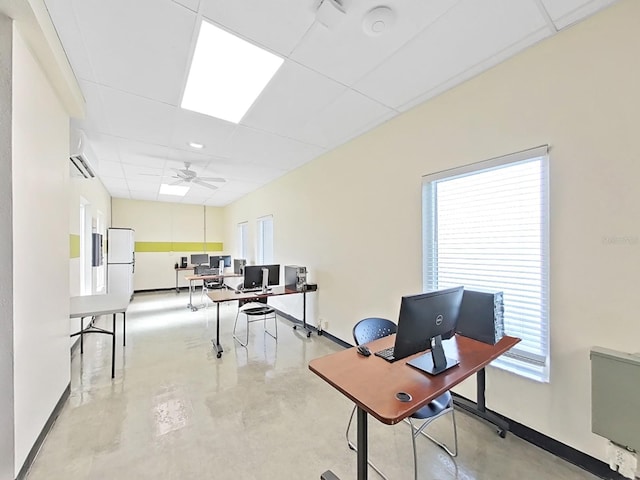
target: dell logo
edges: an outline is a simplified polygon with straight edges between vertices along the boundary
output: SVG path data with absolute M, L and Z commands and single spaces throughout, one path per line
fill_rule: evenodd
M 436 317 L 436 321 L 435 322 L 437 326 L 440 326 L 442 323 L 444 319 L 442 314 L 440 314 Z

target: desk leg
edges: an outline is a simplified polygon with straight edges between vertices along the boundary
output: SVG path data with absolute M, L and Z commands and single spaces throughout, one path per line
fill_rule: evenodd
M 306 290 L 303 290 L 303 307 L 302 324 L 302 328 L 306 333 L 306 337 L 308 338 L 310 337 L 312 332 L 308 327 L 306 321 Z M 293 328 L 295 330 L 297 329 L 297 325 L 294 325 Z
M 80 342 L 81 354 L 83 354 L 83 329 L 84 331 L 83 324 L 83 319 L 86 317 L 80 317 Z
M 216 302 L 216 339 L 212 340 L 213 346 L 214 350 L 215 349 L 217 358 L 221 358 L 223 351 L 222 345 L 220 344 L 219 337 L 219 330 L 220 302 Z
M 475 405 L 467 399 L 456 397 L 454 397 L 454 404 L 458 407 L 467 412 L 478 417 L 486 422 L 496 426 L 498 435 L 502 438 L 506 438 L 506 434 L 509 430 L 509 424 L 492 413 L 486 410 L 485 385 L 486 383 L 486 373 L 484 368 L 476 372 L 477 392 L 477 402 Z
M 193 285 L 193 281 L 191 280 L 189 280 L 189 301 L 188 308 L 189 308 L 193 311 L 197 311 L 197 307 L 194 306 L 192 302 Z
M 367 412 L 358 406 L 357 411 L 357 443 L 358 447 L 357 456 L 357 476 L 358 480 L 367 480 L 368 476 L 368 443 L 367 420 Z
M 116 313 L 113 313 L 112 318 L 113 329 L 112 334 L 112 357 L 111 374 L 111 378 L 114 378 L 115 374 L 115 360 L 116 338 Z
M 126 312 L 122 312 L 123 318 L 123 347 L 126 346 Z
M 178 278 L 178 271 L 176 268 L 175 273 L 175 285 L 176 293 L 179 293 Z
M 357 412 L 357 480 L 368 480 L 368 439 L 367 416 L 367 412 L 358 405 Z M 339 477 L 329 470 L 321 474 L 321 480 L 339 480 Z

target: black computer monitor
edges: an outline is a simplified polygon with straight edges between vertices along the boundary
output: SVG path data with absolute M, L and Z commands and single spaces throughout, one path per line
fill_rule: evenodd
M 272 265 L 245 265 L 244 270 L 244 274 L 243 289 L 253 289 L 262 287 L 262 268 L 268 268 L 268 286 L 279 285 L 280 268 L 280 264 L 274 264 Z
M 442 345 L 443 337 L 450 338 L 455 330 L 463 294 L 464 287 L 460 286 L 452 288 L 402 297 L 393 357 L 397 360 L 431 348 L 431 352 L 412 360 L 409 364 L 432 374 L 437 374 L 457 364 L 457 359 L 446 359 Z
M 232 263 L 231 262 L 231 256 L 229 255 L 222 255 L 220 256 L 210 256 L 209 261 L 209 265 L 213 268 L 218 268 L 220 260 L 224 260 L 224 267 L 227 268 L 231 267 Z
M 208 264 L 209 260 L 209 255 L 205 253 L 201 254 L 191 254 L 190 257 L 190 263 L 193 265 L 199 265 Z

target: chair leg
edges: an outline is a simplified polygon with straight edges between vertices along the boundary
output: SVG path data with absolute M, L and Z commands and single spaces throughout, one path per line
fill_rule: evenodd
M 348 424 L 345 436 L 347 441 L 348 447 L 353 451 L 357 453 L 357 447 L 354 443 L 350 441 L 349 436 L 350 427 L 353 419 L 354 414 L 356 410 L 356 406 L 354 406 L 351 413 Z M 368 459 L 367 460 L 368 465 L 384 480 L 389 480 L 382 472 L 379 468 Z
M 438 446 L 444 450 L 452 457 L 456 457 L 458 452 L 457 432 L 457 428 L 455 420 L 455 410 L 453 407 L 442 412 L 441 414 L 426 420 L 420 427 L 416 427 L 411 420 L 411 418 L 406 418 L 411 427 L 412 440 L 414 464 L 414 478 L 417 480 L 418 470 L 416 448 L 416 444 L 415 440 L 419 434 L 421 434 Z M 454 438 L 454 447 L 453 451 L 448 448 L 446 444 L 437 440 L 426 432 L 425 428 L 435 420 L 446 414 L 451 412 Z
M 272 333 L 268 331 L 266 322 L 267 320 L 267 315 L 264 316 L 263 320 L 264 332 L 271 336 L 273 338 L 277 340 L 277 317 L 275 313 L 273 314 L 275 329 L 275 334 Z
M 238 319 L 240 312 L 241 311 L 238 311 L 235 319 L 233 333 L 232 332 L 233 337 L 241 346 L 246 347 L 248 344 L 249 331 L 248 330 L 249 327 L 248 316 L 245 315 L 247 319 L 246 327 L 246 331 L 245 342 L 243 343 L 240 338 L 236 335 L 236 331 Z

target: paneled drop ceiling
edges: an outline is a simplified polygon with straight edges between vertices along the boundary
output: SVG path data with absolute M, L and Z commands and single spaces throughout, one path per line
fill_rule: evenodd
M 72 127 L 85 133 L 91 151 L 90 162 L 112 197 L 224 206 L 376 126 L 446 90 L 615 2 L 610 0 L 342 0 L 342 13 L 330 0 L 282 0 L 44 0 L 87 102 L 85 119 L 73 119 Z M 179 108 L 194 47 L 202 20 L 210 22 L 284 58 L 282 66 L 238 125 Z M 185 197 L 159 195 L 160 184 L 176 182 L 174 169 L 183 169 L 186 161 L 200 177 L 224 177 L 216 191 L 193 183 Z M 372 8 L 384 5 L 393 11 L 382 33 L 374 37 L 366 32 L 368 23 L 363 20 Z M 205 144 L 200 151 L 189 146 L 189 141 Z

